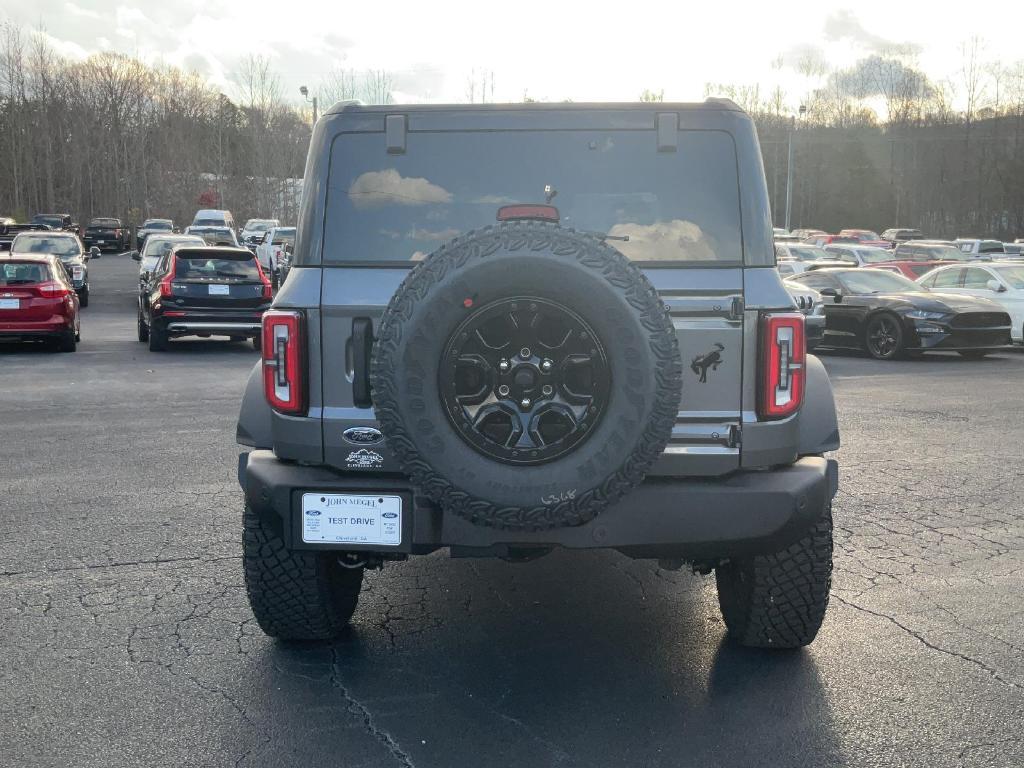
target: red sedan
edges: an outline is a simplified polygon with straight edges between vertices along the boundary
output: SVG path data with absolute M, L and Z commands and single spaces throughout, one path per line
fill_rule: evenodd
M 897 261 L 888 261 L 877 264 L 873 264 L 872 267 L 898 273 L 912 280 L 916 280 L 936 267 L 948 264 L 953 264 L 958 262 L 942 260 L 914 261 L 916 260 L 899 260 Z
M 891 249 L 893 245 L 888 241 L 882 239 L 875 231 L 860 229 L 844 229 L 839 232 L 839 236 L 851 238 L 863 245 Z
M 63 265 L 57 257 L 49 254 L 17 254 L 1 253 L 0 258 L 0 342 L 15 340 L 43 340 L 55 342 L 60 351 L 74 352 L 80 336 L 79 299 Z

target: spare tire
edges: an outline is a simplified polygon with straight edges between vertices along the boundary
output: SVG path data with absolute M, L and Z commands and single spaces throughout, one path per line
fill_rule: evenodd
M 551 224 L 520 221 L 477 230 L 446 243 L 411 271 L 386 308 L 372 353 L 371 382 L 374 408 L 388 445 L 418 489 L 445 509 L 477 524 L 512 530 L 539 530 L 585 523 L 641 482 L 669 440 L 681 394 L 681 365 L 673 324 L 655 289 L 635 266 L 602 239 Z

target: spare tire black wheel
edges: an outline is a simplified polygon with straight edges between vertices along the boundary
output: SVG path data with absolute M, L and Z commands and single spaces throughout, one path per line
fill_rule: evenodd
M 598 238 L 540 222 L 515 222 L 471 232 L 442 246 L 412 271 L 394 295 L 382 319 L 371 362 L 372 402 L 389 447 L 420 491 L 449 511 L 478 524 L 513 530 L 538 530 L 586 523 L 641 482 L 670 437 L 681 395 L 681 362 L 671 318 L 648 279 L 619 252 Z

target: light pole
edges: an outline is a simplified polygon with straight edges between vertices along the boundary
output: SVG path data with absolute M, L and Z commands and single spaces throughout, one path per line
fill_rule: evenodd
M 311 100 L 308 95 L 308 88 L 304 85 L 299 88 L 301 94 L 306 98 L 306 101 L 312 103 L 312 121 L 314 126 L 318 118 L 318 100 L 315 95 Z
M 784 225 L 787 232 L 790 232 L 791 218 L 792 194 L 792 187 L 794 164 L 793 138 L 796 127 L 796 117 L 791 118 L 790 129 L 788 133 L 788 158 L 785 213 L 785 221 Z M 800 118 L 806 113 L 806 106 L 800 104 L 799 111 Z

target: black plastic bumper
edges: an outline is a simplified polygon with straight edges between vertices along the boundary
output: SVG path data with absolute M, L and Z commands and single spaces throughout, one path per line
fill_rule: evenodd
M 812 456 L 774 470 L 738 472 L 722 478 L 705 480 L 652 478 L 585 525 L 534 532 L 503 531 L 476 525 L 443 511 L 414 490 L 405 476 L 372 476 L 344 473 L 321 467 L 302 466 L 278 460 L 271 451 L 261 450 L 240 454 L 239 477 L 248 504 L 261 515 L 280 517 L 285 545 L 295 549 L 324 549 L 422 554 L 450 546 L 453 554 L 489 556 L 520 548 L 614 548 L 632 556 L 705 560 L 778 551 L 799 539 L 838 490 L 838 463 Z M 302 543 L 301 534 L 301 492 L 385 493 L 401 496 L 403 509 L 402 543 L 398 546 Z

